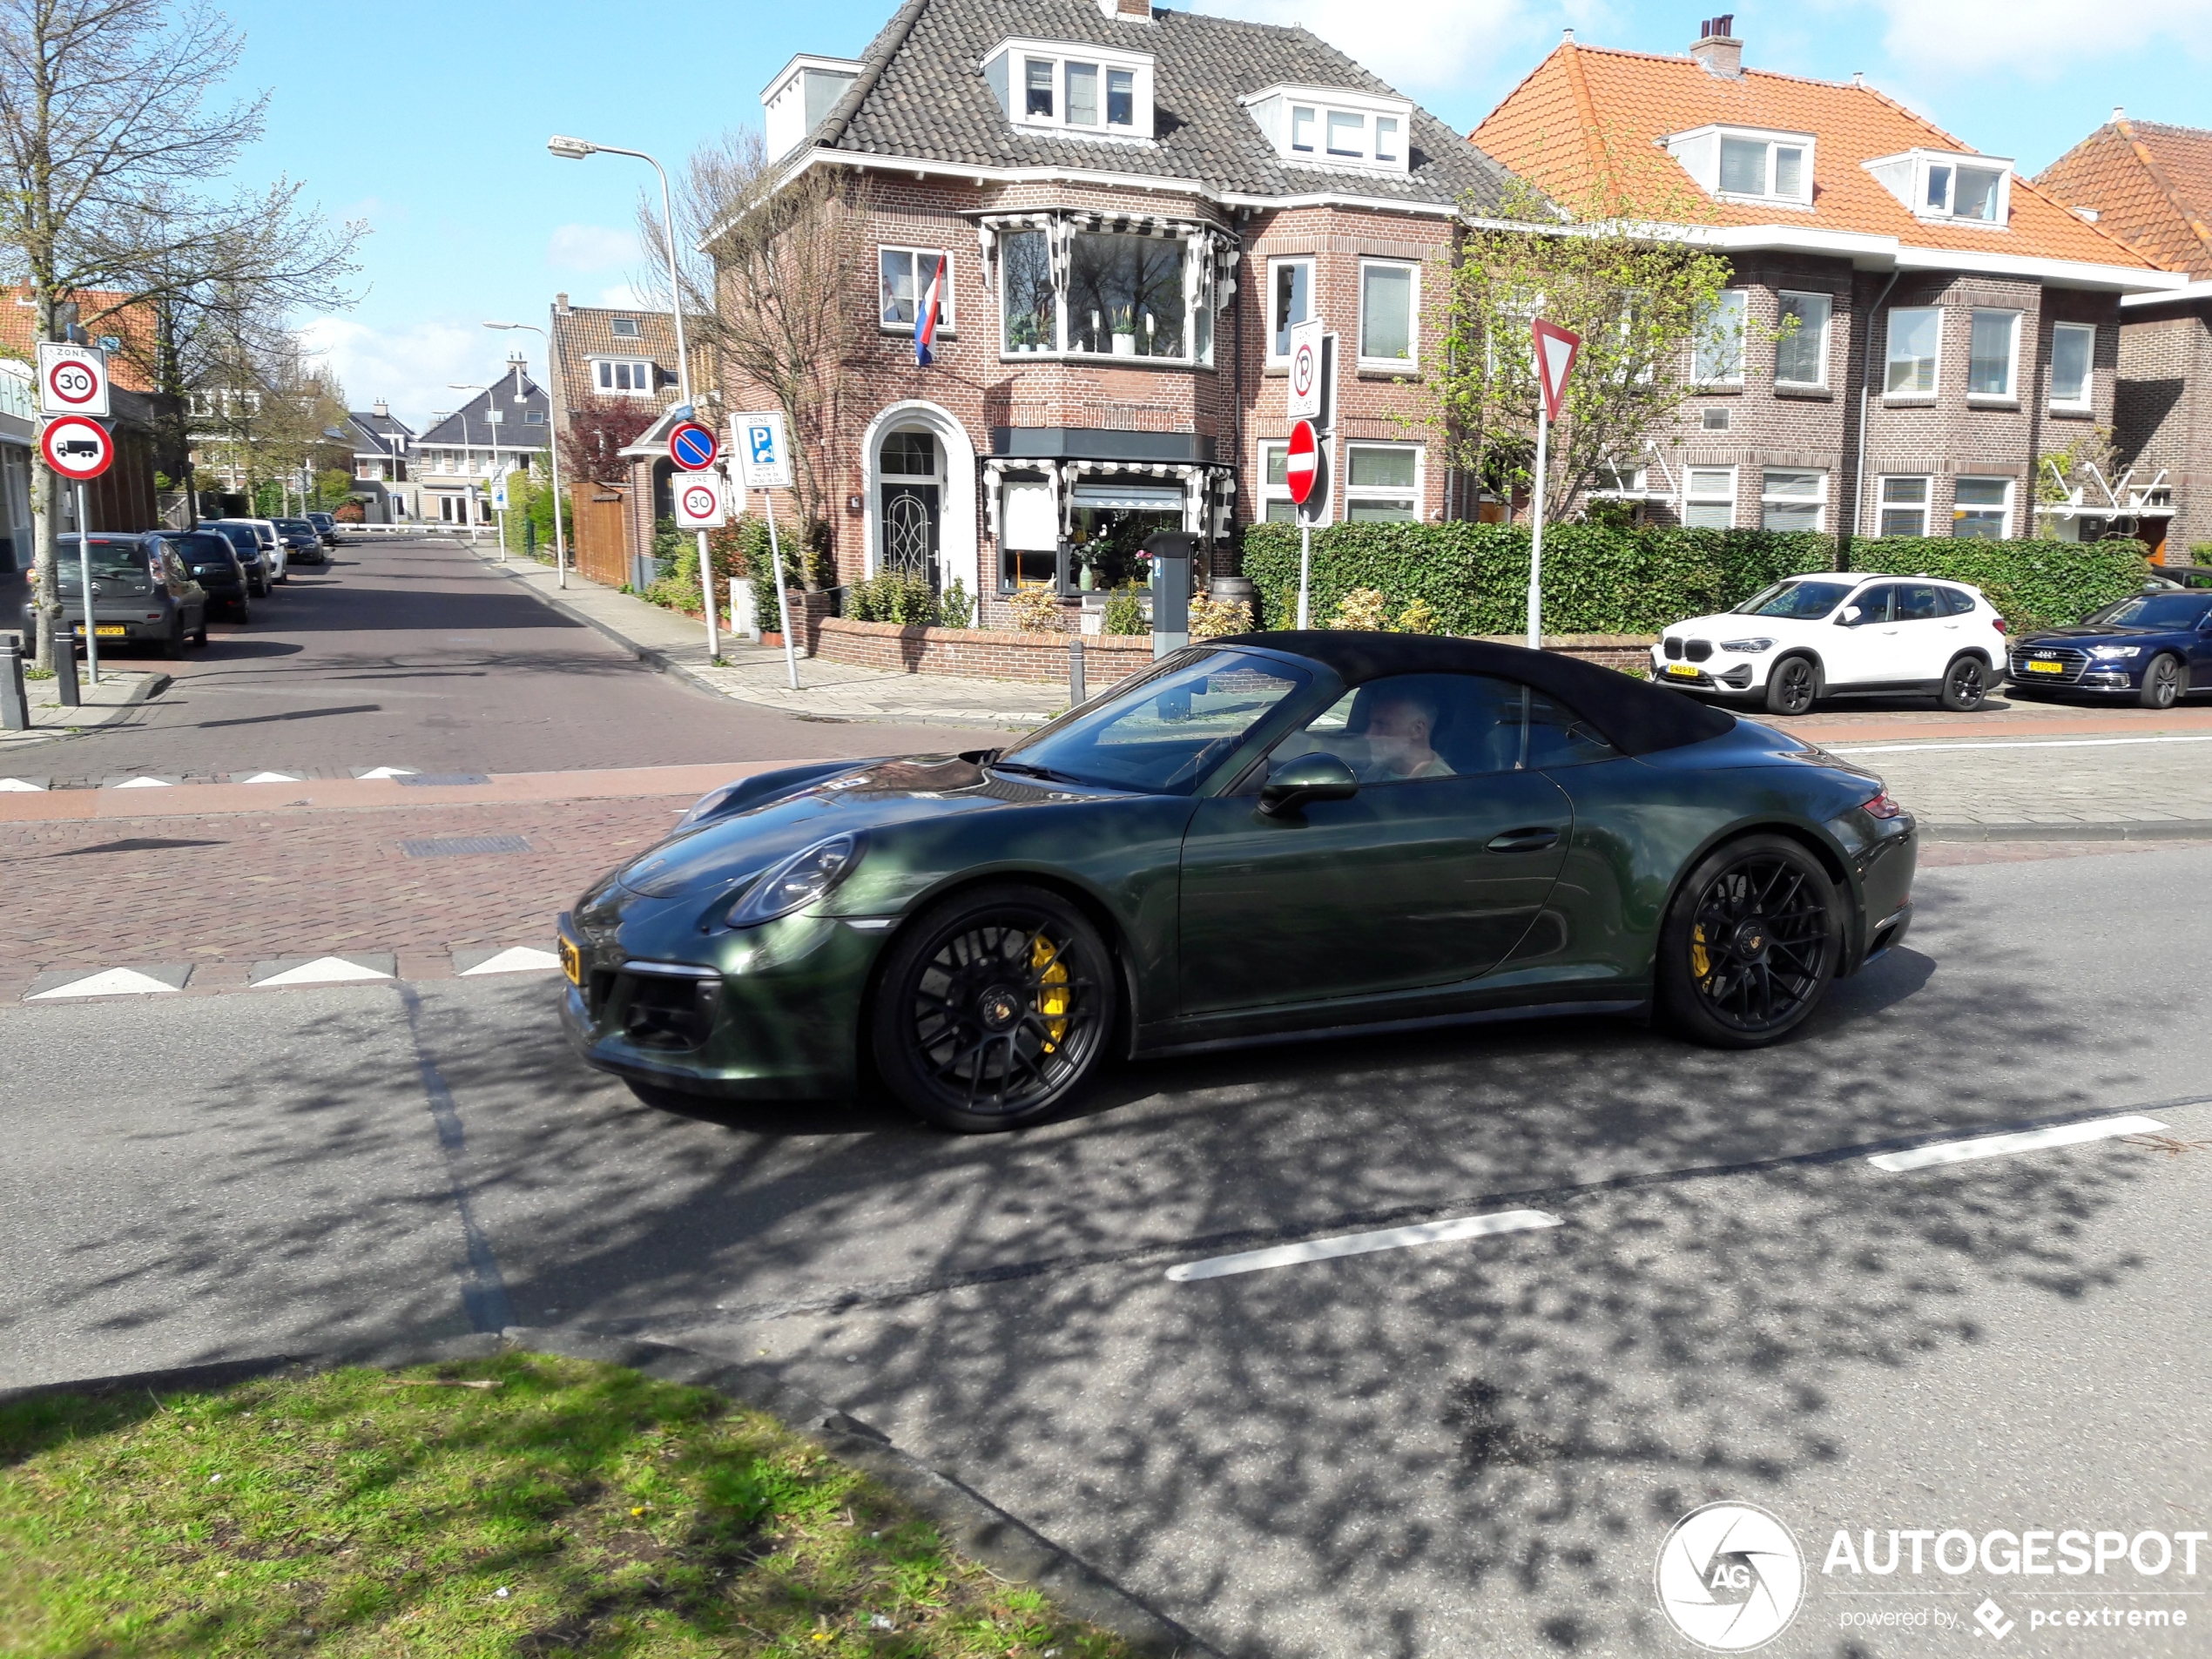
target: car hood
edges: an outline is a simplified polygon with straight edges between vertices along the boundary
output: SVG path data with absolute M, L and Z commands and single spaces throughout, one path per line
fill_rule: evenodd
M 1723 637 L 1738 639 L 1784 635 L 1826 625 L 1826 618 L 1815 620 L 1751 617 L 1730 611 L 1693 617 L 1668 626 L 1662 631 L 1664 636 L 1703 637 L 1717 642 Z
M 2103 642 L 2132 643 L 2170 636 L 2187 637 L 2194 630 L 2107 625 L 2094 626 L 2080 625 L 2043 630 L 2018 640 L 2018 648 L 2029 651 L 2040 646 L 2067 645 L 2075 646 Z
M 867 762 L 826 771 L 807 769 L 784 784 L 763 779 L 767 789 L 735 811 L 718 813 L 679 831 L 617 872 L 594 893 L 615 887 L 649 899 L 680 897 L 739 885 L 805 847 L 838 834 L 874 835 L 919 821 L 1118 796 L 1120 792 L 1056 787 L 989 773 L 973 758 L 939 755 Z

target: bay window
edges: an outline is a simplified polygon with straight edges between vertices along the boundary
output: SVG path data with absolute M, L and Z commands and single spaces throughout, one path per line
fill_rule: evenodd
M 2092 367 L 2095 331 L 2091 326 L 2060 323 L 2054 327 L 2050 401 L 2054 408 L 2087 409 L 2092 406 Z
M 1184 279 L 1186 245 L 1178 239 L 1117 233 L 1078 233 L 1072 238 L 1068 296 L 1069 350 L 1115 356 L 1182 358 L 1187 356 Z
M 1885 395 L 1891 396 L 1932 396 L 1937 388 L 1942 315 L 1939 307 L 1895 307 L 1888 313 Z
M 1784 292 L 1779 294 L 1779 313 L 1783 331 L 1777 346 L 1776 380 L 1778 385 L 1817 388 L 1825 385 L 1828 338 L 1832 300 L 1829 294 Z
M 1041 230 L 1022 230 L 1003 234 L 999 239 L 1003 320 L 1002 349 L 1006 354 L 1056 352 L 1059 348 L 1056 298 L 1053 284 L 1047 233 Z
M 1030 225 L 1010 226 L 986 239 L 996 263 L 1002 314 L 1001 355 L 1049 354 L 1151 361 L 1210 368 L 1215 347 L 1211 266 L 1217 246 L 1211 233 L 1196 226 L 1183 233 L 1143 234 L 1116 229 L 1032 228 Z M 1076 225 L 1111 226 L 1103 216 L 1070 215 Z
M 1408 264 L 1364 261 L 1361 266 L 1361 297 L 1359 357 L 1362 365 L 1407 368 L 1417 366 L 1414 320 L 1417 314 L 1417 267 Z
M 2014 395 L 2015 356 L 2020 313 L 2006 310 L 1974 309 L 1971 321 L 1968 392 L 1971 397 L 2010 398 Z

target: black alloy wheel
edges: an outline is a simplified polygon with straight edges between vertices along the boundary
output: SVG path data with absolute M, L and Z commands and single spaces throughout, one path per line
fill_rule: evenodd
M 250 624 L 252 617 L 251 601 L 246 592 L 243 590 L 232 601 L 233 614 L 236 621 L 242 624 Z
M 1068 1100 L 1097 1069 L 1114 1027 L 1116 1001 L 1111 959 L 1097 931 L 1074 905 L 1042 888 L 1000 884 L 956 896 L 904 928 L 893 942 L 880 980 L 871 1022 L 873 1055 L 883 1082 L 907 1105 L 934 1125 L 962 1132 L 1005 1131 L 1035 1121 Z
M 1802 655 L 1791 655 L 1777 663 L 1770 673 L 1765 690 L 1765 706 L 1769 712 L 1794 716 L 1809 712 L 1817 698 L 1819 688 L 1817 671 L 1811 659 Z
M 1727 844 L 1703 860 L 1680 889 L 1662 932 L 1656 988 L 1662 1010 L 1683 1034 L 1709 1046 L 1737 1049 L 1758 1048 L 1778 1040 L 1811 1015 L 1834 974 L 1840 952 L 1838 894 L 1825 870 L 1804 846 L 1783 836 L 1759 835 Z
M 2171 654 L 2160 654 L 2145 669 L 2139 696 L 2141 706 L 2154 710 L 2170 709 L 2181 697 L 2183 684 L 2181 661 Z
M 1969 654 L 1955 658 L 1947 670 L 1941 685 L 1940 700 L 1942 707 L 1955 711 L 1973 711 L 1982 707 L 1986 698 L 1988 688 L 1986 667 L 1980 658 Z

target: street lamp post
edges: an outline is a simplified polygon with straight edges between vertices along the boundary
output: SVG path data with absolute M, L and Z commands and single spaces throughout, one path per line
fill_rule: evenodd
M 557 586 L 564 590 L 568 586 L 563 506 L 558 469 L 558 434 L 551 421 L 551 399 L 561 372 L 556 354 L 556 343 L 550 333 L 535 326 L 507 321 L 488 321 L 483 325 L 489 329 L 509 331 L 518 329 L 539 334 L 547 342 L 549 356 L 548 421 L 554 523 L 556 531 Z
M 597 144 L 573 137 L 556 135 L 548 140 L 548 150 L 557 158 L 581 160 L 595 153 L 617 154 L 644 160 L 654 168 L 659 180 L 663 203 L 664 242 L 678 359 L 679 393 L 683 404 L 696 415 L 683 314 L 683 296 L 674 234 L 671 199 L 666 172 L 656 158 L 643 151 Z M 716 585 L 711 563 L 707 531 L 698 531 L 698 554 L 710 659 L 718 658 Z

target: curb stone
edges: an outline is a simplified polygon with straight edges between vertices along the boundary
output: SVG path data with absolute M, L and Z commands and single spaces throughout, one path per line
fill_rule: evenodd
M 510 1326 L 502 1332 L 434 1338 L 401 1333 L 318 1353 L 276 1355 L 0 1389 L 0 1406 L 54 1395 L 174 1392 L 219 1387 L 287 1372 L 300 1374 L 354 1366 L 388 1369 L 486 1359 L 510 1349 L 621 1366 L 664 1381 L 707 1389 L 772 1416 L 882 1484 L 939 1528 L 946 1540 L 1000 1575 L 1035 1584 L 1067 1614 L 1115 1633 L 1139 1652 L 1163 1659 L 1204 1656 L 1224 1659 L 1221 1652 L 1142 1601 L 1094 1568 L 955 1479 L 925 1465 L 873 1427 L 756 1368 L 661 1342 L 605 1337 L 579 1328 Z
M 2099 823 L 1921 824 L 1920 832 L 1925 840 L 1939 842 L 2038 842 L 2212 840 L 2212 820 L 2147 819 Z

